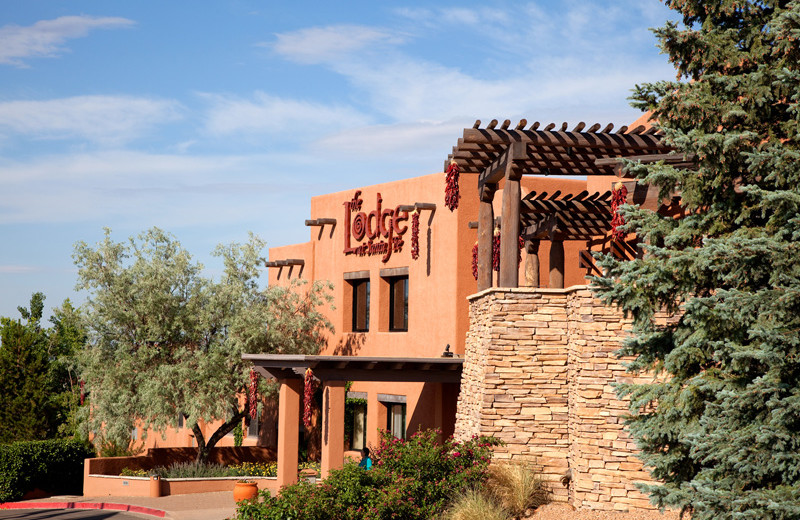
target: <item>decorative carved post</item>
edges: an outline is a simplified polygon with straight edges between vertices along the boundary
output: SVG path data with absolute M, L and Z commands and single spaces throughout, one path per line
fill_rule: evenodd
M 493 183 L 488 183 L 480 187 L 480 202 L 478 220 L 478 272 L 477 289 L 480 291 L 492 287 L 492 246 L 494 222 L 494 213 L 492 204 L 497 185 Z
M 514 172 L 509 163 L 503 191 L 501 231 L 500 267 L 499 287 L 518 288 L 518 270 L 520 209 L 521 199 L 520 174 Z
M 551 243 L 549 259 L 550 265 L 550 273 L 549 284 L 550 288 L 564 288 L 564 253 L 563 240 L 557 240 L 553 239 Z
M 525 267 L 526 286 L 531 287 L 539 287 L 540 281 L 540 263 L 538 253 L 540 243 L 540 239 L 525 239 L 526 258 Z
M 324 381 L 323 386 L 323 422 L 322 441 L 321 478 L 326 478 L 332 469 L 338 469 L 342 467 L 344 462 L 344 432 L 345 410 L 345 381 Z

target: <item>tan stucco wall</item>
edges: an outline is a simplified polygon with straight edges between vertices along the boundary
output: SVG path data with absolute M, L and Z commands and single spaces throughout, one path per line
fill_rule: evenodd
M 309 219 L 336 218 L 336 226 L 309 227 L 309 242 L 270 248 L 268 259 L 272 261 L 299 258 L 304 260 L 304 268 L 269 268 L 269 284 L 286 285 L 297 279 L 308 281 L 323 280 L 332 282 L 333 306 L 323 310 L 335 328 L 321 354 L 411 357 L 438 357 L 448 344 L 457 355 L 463 355 L 470 317 L 468 297 L 476 291 L 477 285 L 472 275 L 472 249 L 477 239 L 477 229 L 469 229 L 469 222 L 477 221 L 478 209 L 477 175 L 461 175 L 459 208 L 452 212 L 444 206 L 445 173 L 429 175 L 333 193 L 311 198 Z M 383 210 L 418 203 L 435 203 L 436 211 L 422 210 L 420 217 L 419 259 L 411 258 L 411 218 L 401 224 L 409 229 L 403 236 L 403 247 L 384 263 L 381 256 L 344 255 L 346 204 L 358 191 L 363 202 L 361 210 L 367 213 L 376 209 L 377 194 L 381 193 Z M 353 384 L 351 391 L 368 393 L 367 442 L 374 445 L 378 440 L 378 428 L 385 428 L 385 413 L 377 399 L 377 393 L 407 396 L 407 431 L 412 432 L 421 427 L 440 427 L 447 433 L 452 431 L 457 389 L 437 384 L 405 383 L 362 383 Z M 409 268 L 409 332 L 386 332 L 388 287 L 381 282 L 380 269 Z M 348 333 L 352 312 L 343 273 L 368 271 L 371 285 L 369 333 Z M 522 197 L 533 191 L 540 193 L 579 193 L 586 189 L 586 181 L 559 178 L 525 177 L 522 182 Z M 568 241 L 564 243 L 567 285 L 585 283 L 586 270 L 578 268 L 578 252 L 586 247 L 585 242 Z M 540 284 L 545 287 L 549 282 L 549 242 L 543 240 L 540 247 Z M 494 199 L 495 215 L 501 215 L 502 184 Z M 524 281 L 525 252 L 520 267 L 520 280 Z M 358 245 L 351 236 L 350 247 Z

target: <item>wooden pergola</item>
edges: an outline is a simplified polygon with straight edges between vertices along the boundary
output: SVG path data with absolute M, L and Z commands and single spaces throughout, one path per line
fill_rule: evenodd
M 529 258 L 533 260 L 540 238 L 552 240 L 551 265 L 560 265 L 560 282 L 563 287 L 563 240 L 591 239 L 605 234 L 609 230 L 611 193 L 583 193 L 576 196 L 563 196 L 559 193 L 530 194 L 522 199 L 520 182 L 523 175 L 566 176 L 615 175 L 622 177 L 621 158 L 651 162 L 661 160 L 674 161 L 676 156 L 661 141 L 654 128 L 637 127 L 631 130 L 624 126 L 613 133 L 613 125 L 595 124 L 588 128 L 581 122 L 570 131 L 566 122 L 558 128 L 552 123 L 541 129 L 538 121 L 526 129 L 527 121 L 523 119 L 513 129 L 508 119 L 500 127 L 495 119 L 482 129 L 480 120 L 465 130 L 445 162 L 445 170 L 455 161 L 461 174 L 478 174 L 478 193 L 480 201 L 478 220 L 478 291 L 492 287 L 492 242 L 494 227 L 493 198 L 502 180 L 504 184 L 500 230 L 500 287 L 517 287 L 519 283 L 517 259 L 519 235 L 523 235 Z M 559 286 L 559 273 L 551 268 L 551 286 Z

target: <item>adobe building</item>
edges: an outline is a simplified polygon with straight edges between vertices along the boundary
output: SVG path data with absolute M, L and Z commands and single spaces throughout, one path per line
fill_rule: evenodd
M 670 154 L 651 127 L 613 130 L 613 126 L 529 126 L 524 120 L 512 128 L 509 121 L 465 129 L 445 164 L 445 172 L 312 197 L 307 242 L 269 249 L 269 284 L 288 285 L 296 280 L 331 282 L 334 306 L 323 310 L 335 328 L 319 356 L 246 355 L 262 374 L 280 382 L 278 438 L 278 486 L 297 480 L 297 454 L 304 376 L 309 368 L 322 385 L 322 475 L 342 464 L 345 450 L 377 444 L 381 428 L 401 438 L 421 428 L 437 428 L 460 439 L 493 434 L 505 442 L 494 457 L 529 461 L 551 481 L 554 496 L 579 508 L 626 510 L 651 507 L 633 484 L 648 479 L 622 426 L 627 404 L 617 399 L 612 384 L 631 379 L 615 355 L 629 325 L 617 310 L 603 306 L 588 289 L 587 276 L 600 274 L 590 253 L 601 250 L 628 259 L 640 253 L 636 239 L 615 231 L 614 199 L 669 212 L 671 201 L 658 201 L 657 193 L 622 176 L 622 158 L 683 164 L 683 158 Z M 344 409 L 347 396 L 366 400 L 345 429 Z M 457 170 L 459 181 L 444 189 Z

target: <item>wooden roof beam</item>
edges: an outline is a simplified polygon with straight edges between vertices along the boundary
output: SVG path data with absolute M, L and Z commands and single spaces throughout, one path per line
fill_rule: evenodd
M 524 143 L 516 142 L 510 144 L 503 153 L 488 166 L 484 170 L 479 177 L 479 188 L 486 184 L 490 184 L 497 183 L 506 176 L 506 172 L 509 167 L 513 169 L 516 168 L 515 161 L 524 159 L 527 153 L 527 147 Z
M 485 129 L 465 129 L 463 135 L 463 142 L 477 144 L 499 144 L 517 142 L 529 143 L 535 145 L 592 147 L 609 148 L 644 149 L 663 148 L 659 136 L 647 134 L 616 133 L 612 134 L 551 131 L 556 126 L 551 124 L 542 131 L 531 131 L 503 130 L 492 127 Z
M 412 205 L 401 205 L 398 207 L 399 211 L 413 212 L 415 210 L 421 211 L 422 210 L 427 210 L 436 211 L 436 203 L 428 203 L 416 202 Z
M 313 227 L 316 226 L 323 226 L 327 224 L 336 225 L 337 221 L 335 218 L 319 218 L 317 219 L 309 220 L 305 220 L 305 226 Z
M 651 163 L 660 161 L 664 161 L 666 164 L 681 163 L 685 162 L 690 163 L 695 160 L 694 154 L 666 153 L 661 154 L 652 154 L 617 157 L 601 158 L 595 160 L 595 164 L 599 166 L 615 166 L 622 163 L 623 159 L 626 159 L 643 163 Z

